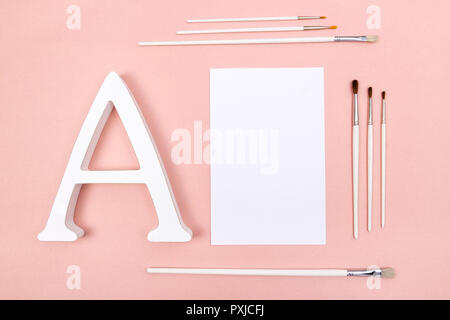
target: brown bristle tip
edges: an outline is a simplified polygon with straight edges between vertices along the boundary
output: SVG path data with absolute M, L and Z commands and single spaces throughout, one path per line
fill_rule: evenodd
M 384 90 L 382 93 L 382 99 L 385 99 L 386 93 Z
M 357 80 L 353 80 L 352 82 L 352 86 L 353 94 L 357 94 L 358 92 L 358 82 Z
M 369 87 L 368 89 L 368 93 L 369 97 L 372 97 L 372 87 Z
M 330 26 L 329 30 L 330 29 L 337 29 L 337 26 Z
M 326 19 L 326 16 L 320 16 L 320 19 Z

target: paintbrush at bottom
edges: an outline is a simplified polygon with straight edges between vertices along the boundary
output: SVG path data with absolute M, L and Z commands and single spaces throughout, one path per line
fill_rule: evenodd
M 147 268 L 147 273 L 160 274 L 179 274 L 202 275 L 229 275 L 252 276 L 288 276 L 311 277 L 348 277 L 359 276 L 366 277 L 371 276 L 378 277 L 391 278 L 394 276 L 394 272 L 392 268 L 362 269 L 233 269 L 223 268 L 219 269 L 211 268 L 168 268 L 151 267 Z
M 250 44 L 278 44 L 301 43 L 313 43 L 336 42 L 362 42 L 371 43 L 377 41 L 377 36 L 373 35 L 369 35 L 367 36 L 345 36 L 311 37 L 285 38 L 254 39 L 240 39 L 218 40 L 201 40 L 179 41 L 159 41 L 139 42 L 138 46 L 166 46 L 189 45 L 227 45 Z

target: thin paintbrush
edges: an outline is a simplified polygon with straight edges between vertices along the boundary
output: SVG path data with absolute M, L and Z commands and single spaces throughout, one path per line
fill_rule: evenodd
M 372 224 L 372 200 L 373 194 L 372 190 L 373 170 L 373 123 L 372 100 L 372 87 L 369 87 L 368 90 L 369 101 L 368 108 L 368 120 L 367 143 L 367 162 L 368 160 L 367 173 L 368 184 L 367 193 L 368 191 L 367 198 L 367 229 L 370 233 Z
M 312 43 L 335 42 L 367 42 L 369 43 L 377 41 L 377 35 L 369 35 L 367 36 L 339 36 L 317 37 L 281 38 L 259 39 L 242 39 L 220 40 L 203 40 L 181 41 L 159 41 L 139 42 L 138 46 L 162 46 L 185 45 L 222 45 L 245 44 L 277 44 L 300 43 Z
M 193 19 L 187 20 L 188 23 L 209 22 L 233 22 L 256 21 L 276 21 L 299 20 L 303 20 L 320 19 L 324 19 L 327 17 L 323 16 L 287 16 L 283 17 L 262 17 L 240 18 L 230 18 L 208 19 Z
M 147 273 L 158 274 L 180 274 L 203 275 L 233 275 L 256 276 L 288 276 L 311 277 L 351 277 L 355 276 L 362 277 L 368 277 L 370 276 L 386 278 L 393 278 L 395 274 L 393 268 L 382 268 L 363 270 L 365 269 L 232 269 L 196 268 L 166 268 L 151 267 L 147 268 Z
M 243 28 L 221 29 L 194 30 L 188 30 L 178 31 L 175 33 L 181 35 L 192 34 L 201 34 L 224 33 L 237 33 L 260 32 L 275 32 L 298 31 L 316 30 L 331 29 L 336 29 L 338 26 L 293 26 L 291 27 L 271 27 L 249 28 Z
M 386 212 L 385 208 L 386 202 L 386 103 L 385 96 L 386 94 L 384 90 L 382 93 L 382 110 L 381 133 L 381 227 L 383 228 L 385 225 L 385 218 Z
M 359 238 L 358 237 L 358 192 L 359 170 L 359 125 L 358 102 L 358 81 L 354 79 L 352 83 L 353 101 L 353 116 L 352 139 L 352 166 L 353 170 L 352 174 L 353 180 L 353 234 L 355 239 Z

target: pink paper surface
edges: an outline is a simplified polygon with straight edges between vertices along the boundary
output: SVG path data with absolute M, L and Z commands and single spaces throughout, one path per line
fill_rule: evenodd
M 228 299 L 324 299 L 450 298 L 450 250 L 449 145 L 450 141 L 448 79 L 450 70 L 447 19 L 450 4 L 448 0 L 422 1 L 253 1 L 81 1 L 17 1 L 0 2 L 0 143 L 2 172 L 0 178 L 0 298 L 71 299 L 123 298 L 128 299 Z M 171 159 L 171 133 L 177 129 L 186 127 L 194 137 L 194 121 L 202 121 L 203 130 L 209 129 L 209 68 L 240 67 L 323 67 L 325 72 L 327 246 L 210 246 L 209 166 L 205 164 L 175 165 Z M 139 104 L 164 161 L 184 221 L 194 232 L 193 240 L 188 243 L 149 243 L 145 234 L 158 224 L 152 202 L 144 185 L 89 185 L 82 188 L 74 220 L 87 232 L 86 236 L 73 243 L 42 243 L 35 238 L 45 225 L 72 148 L 83 121 L 104 78 L 112 69 L 122 76 Z M 348 43 L 195 47 L 137 47 L 137 41 L 181 39 L 173 33 L 177 30 L 206 28 L 212 25 L 185 24 L 187 18 L 278 16 L 286 15 L 327 15 L 327 20 L 309 21 L 304 25 L 337 24 L 338 30 L 297 33 L 217 35 L 203 35 L 203 39 L 226 38 L 379 34 L 380 40 L 375 44 Z M 370 289 L 364 279 L 303 278 L 149 275 L 144 270 L 149 266 L 284 268 L 366 267 L 375 265 L 395 267 L 396 279 L 381 282 L 380 289 Z M 375 150 L 374 193 L 374 227 L 370 235 L 366 230 L 366 155 L 362 151 L 360 161 L 360 239 L 352 239 L 351 145 L 351 99 L 350 82 L 355 78 L 360 81 L 361 129 L 361 150 L 365 150 L 366 124 L 366 87 L 374 87 Z M 136 168 L 137 163 L 117 114 L 113 114 L 106 126 L 91 165 L 91 169 Z M 385 230 L 380 230 L 380 151 L 380 90 L 387 90 L 387 219 Z M 81 271 L 81 290 L 69 290 L 66 285 L 69 265 L 78 265 Z M 381 8 L 381 29 L 368 30 L 366 10 L 372 4 Z M 81 29 L 71 30 L 65 25 L 69 15 L 66 10 L 73 3 L 81 9 Z M 227 27 L 279 25 L 297 25 L 289 22 L 231 23 Z M 200 36 L 186 36 L 182 39 L 196 39 Z

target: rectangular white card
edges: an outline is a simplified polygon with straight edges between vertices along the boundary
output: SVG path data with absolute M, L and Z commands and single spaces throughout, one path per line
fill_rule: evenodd
M 211 244 L 216 245 L 287 245 L 326 244 L 324 121 L 324 85 L 323 68 L 244 68 L 240 69 L 210 69 L 211 198 Z

